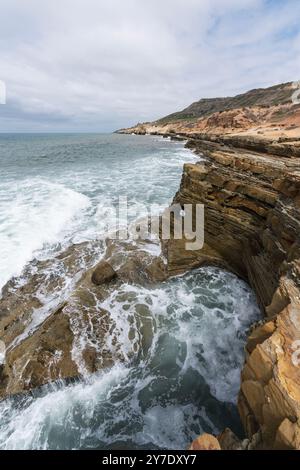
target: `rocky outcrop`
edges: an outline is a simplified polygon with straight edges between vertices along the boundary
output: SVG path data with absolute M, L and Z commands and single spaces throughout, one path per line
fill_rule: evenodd
M 100 285 L 106 283 L 108 283 L 117 277 L 117 273 L 116 272 L 107 261 L 102 260 L 95 268 L 92 274 L 91 279 L 92 283 L 96 285 Z
M 174 199 L 175 203 L 194 205 L 200 203 L 205 205 L 205 246 L 198 252 L 187 252 L 182 241 L 172 240 L 165 248 L 169 262 L 169 268 L 173 271 L 205 263 L 222 264 L 249 281 L 255 291 L 265 319 L 250 332 L 246 348 L 246 361 L 242 373 L 242 379 L 238 405 L 244 427 L 249 437 L 260 431 L 262 438 L 262 446 L 266 448 L 300 448 L 300 362 L 298 358 L 300 334 L 300 239 L 300 159 L 293 153 L 285 155 L 279 142 L 265 142 L 260 148 L 255 141 L 251 148 L 251 139 L 219 138 L 209 140 L 199 136 L 188 145 L 205 158 L 199 163 L 185 165 L 180 188 Z
M 127 241 L 107 240 L 104 259 L 95 265 L 103 248 L 101 242 L 87 243 L 72 246 L 49 261 L 34 262 L 29 266 L 21 279 L 12 279 L 3 289 L 0 301 L 0 337 L 6 347 L 4 363 L 0 367 L 0 398 L 30 390 L 56 380 L 80 377 L 111 366 L 118 361 L 125 362 L 151 344 L 152 327 L 149 318 L 144 318 L 141 311 L 138 320 L 141 324 L 139 333 L 133 329 L 128 332 L 132 346 L 131 350 L 123 350 L 118 339 L 122 332 L 108 309 L 102 308 L 98 305 L 105 300 L 124 283 L 147 284 L 164 280 L 167 275 L 163 258 L 149 254 L 149 248 L 159 242 L 141 240 L 132 244 Z
M 199 451 L 206 450 L 239 450 L 237 451 L 246 450 L 260 450 L 262 447 L 262 441 L 260 431 L 249 438 L 246 438 L 242 440 L 235 435 L 228 427 L 222 433 L 217 436 L 209 434 L 203 434 L 194 440 L 189 450 L 195 450 Z

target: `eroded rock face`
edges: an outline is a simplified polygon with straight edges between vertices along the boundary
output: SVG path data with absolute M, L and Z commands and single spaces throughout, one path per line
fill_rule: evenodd
M 81 376 L 111 366 L 118 361 L 126 361 L 139 352 L 137 347 L 151 344 L 152 329 L 145 326 L 140 343 L 132 340 L 132 350 L 124 352 L 118 339 L 121 332 L 109 311 L 100 306 L 108 297 L 124 283 L 150 283 L 165 279 L 167 274 L 163 260 L 158 256 L 152 256 L 147 249 L 150 242 L 141 241 L 133 246 L 128 242 L 120 242 L 108 240 L 104 259 L 94 266 L 103 254 L 103 247 L 100 242 L 74 245 L 51 260 L 33 263 L 27 267 L 22 279 L 13 279 L 4 287 L 0 301 L 0 337 L 6 347 L 5 361 L 0 370 L 0 398 L 30 390 L 56 380 Z
M 293 103 L 291 97 L 295 89 L 293 83 L 286 83 L 265 89 L 252 90 L 246 93 L 232 97 L 203 99 L 190 105 L 185 109 L 153 122 L 140 123 L 128 129 L 120 129 L 118 133 L 142 135 L 147 134 L 169 136 L 173 138 L 177 135 L 181 136 L 184 134 L 189 137 L 205 133 L 213 137 L 217 135 L 221 137 L 235 135 L 241 135 L 244 139 L 246 135 L 251 137 L 248 141 L 251 145 L 255 144 L 255 137 L 267 136 L 267 140 L 278 138 L 282 141 L 276 143 L 279 152 L 282 148 L 281 144 L 283 140 L 298 137 L 300 129 L 300 105 Z M 296 146 L 290 145 L 290 156 L 294 151 Z
M 260 432 L 257 433 L 251 436 L 251 440 L 247 438 L 242 440 L 237 437 L 228 427 L 222 433 L 216 436 L 209 434 L 203 434 L 194 440 L 189 450 L 239 450 L 237 451 L 246 450 L 250 450 L 254 449 L 258 450 L 262 448 L 262 441 Z
M 247 138 L 208 138 L 199 136 L 188 145 L 205 156 L 205 160 L 196 164 L 185 164 L 181 185 L 174 202 L 182 204 L 205 204 L 205 246 L 197 253 L 187 253 L 181 241 L 173 240 L 165 247 L 169 262 L 169 268 L 173 271 L 203 263 L 223 264 L 250 282 L 257 295 L 258 301 L 267 318 L 250 333 L 246 349 L 246 361 L 242 374 L 242 381 L 239 399 L 239 411 L 249 438 L 261 430 L 263 445 L 267 448 L 300 448 L 299 434 L 300 426 L 300 362 L 293 355 L 300 337 L 300 240 L 300 161 L 296 145 L 292 153 L 280 143 L 263 141 L 261 146 Z

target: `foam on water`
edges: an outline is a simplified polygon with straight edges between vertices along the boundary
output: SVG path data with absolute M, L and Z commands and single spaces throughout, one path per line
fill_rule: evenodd
M 80 371 L 85 379 L 71 386 L 63 383 L 50 385 L 29 395 L 0 402 L 0 449 L 138 448 L 184 449 L 195 436 L 204 431 L 216 433 L 228 426 L 238 433 L 240 425 L 235 404 L 239 386 L 246 330 L 259 315 L 254 296 L 246 284 L 231 274 L 215 268 L 203 268 L 192 273 L 177 277 L 152 288 L 124 284 L 122 288 L 97 304 L 99 311 L 109 311 L 115 325 L 114 332 L 125 363 L 118 362 L 111 368 L 89 377 L 83 365 Z M 110 220 L 103 222 L 104 209 L 117 201 L 118 196 L 127 196 L 130 204 L 169 204 L 179 185 L 183 163 L 199 159 L 177 142 L 167 142 L 157 137 L 119 136 L 92 136 L 32 136 L 0 137 L 0 155 L 2 166 L 0 185 L 0 287 L 13 275 L 19 274 L 27 263 L 34 258 L 46 260 L 70 244 L 100 238 L 110 227 Z M 61 271 L 62 265 L 58 259 L 47 275 L 57 274 L 64 280 L 49 293 L 39 290 L 35 294 L 47 307 L 35 310 L 22 336 L 28 336 L 48 316 L 49 306 L 55 308 L 73 287 L 76 277 Z M 93 339 L 76 319 L 71 325 L 74 333 L 73 358 L 77 363 L 83 348 Z M 154 256 L 159 255 L 159 247 L 149 241 L 142 248 Z M 106 338 L 107 349 L 112 350 L 117 346 L 108 332 Z M 88 267 L 83 262 L 78 268 L 78 275 Z M 130 221 L 143 214 L 130 215 Z
M 89 207 L 90 202 L 88 197 L 62 185 L 41 179 L 26 179 L 13 185 L 9 183 L 0 184 L 0 257 L 1 261 L 0 270 L 0 287 L 13 276 L 19 275 L 26 263 L 31 260 L 38 250 L 47 250 L 49 246 L 60 242 L 69 236 L 76 227 L 76 223 L 81 213 Z
M 28 398 L 23 401 L 23 410 L 14 406 L 13 402 L 8 400 L 0 404 L 2 430 L 0 434 L 0 448 L 5 449 L 48 449 L 53 438 L 55 443 L 51 448 L 81 448 L 81 441 L 88 437 L 88 432 L 94 432 L 89 427 L 94 416 L 97 412 L 97 408 L 108 401 L 112 391 L 128 373 L 127 369 L 118 365 L 110 370 L 108 374 L 103 373 L 93 377 L 90 382 L 82 383 L 49 392 L 34 400 Z
M 235 406 L 239 385 L 239 375 L 243 360 L 243 350 L 246 328 L 258 318 L 259 313 L 252 293 L 247 285 L 233 275 L 216 268 L 202 268 L 192 273 L 172 279 L 155 288 L 139 287 L 125 284 L 118 292 L 112 292 L 109 298 L 99 304 L 99 309 L 108 309 L 117 326 L 118 341 L 121 345 L 126 365 L 118 363 L 111 369 L 95 375 L 75 385 L 47 387 L 38 398 L 27 397 L 17 402 L 7 401 L 0 403 L 0 448 L 102 448 L 184 449 L 195 436 L 203 431 L 217 433 L 227 425 L 239 433 L 239 425 Z M 108 334 L 107 341 L 108 348 L 114 347 Z M 85 332 L 80 330 L 80 337 L 84 338 Z M 141 352 L 132 356 L 134 350 Z M 130 335 L 133 329 L 136 336 Z
M 101 237 L 110 227 L 111 219 L 104 217 L 106 209 L 116 204 L 119 196 L 127 196 L 131 208 L 139 204 L 150 204 L 154 203 L 166 206 L 175 192 L 179 182 L 183 163 L 199 159 L 181 144 L 169 143 L 167 147 L 162 139 L 148 137 L 142 140 L 135 136 L 59 136 L 53 137 L 25 136 L 7 137 L 3 136 L 0 141 L 1 176 L 0 184 L 0 289 L 12 276 L 19 275 L 26 263 L 35 257 L 47 256 L 50 251 L 60 244 L 76 243 Z M 144 214 L 132 212 L 132 217 L 129 210 L 129 222 Z

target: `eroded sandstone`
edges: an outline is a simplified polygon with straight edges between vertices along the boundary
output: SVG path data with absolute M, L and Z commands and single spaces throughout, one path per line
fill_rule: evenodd
M 299 436 L 300 422 L 300 363 L 293 359 L 297 342 L 300 338 L 299 243 L 300 215 L 299 209 L 300 193 L 300 163 L 297 147 L 290 153 L 282 149 L 278 143 L 264 141 L 262 146 L 249 145 L 249 138 L 208 138 L 198 136 L 187 145 L 205 157 L 200 163 L 185 165 L 180 188 L 173 201 L 182 204 L 195 204 L 200 203 L 205 205 L 205 246 L 197 253 L 191 254 L 185 251 L 183 241 L 172 240 L 165 249 L 168 256 L 170 270 L 176 270 L 205 263 L 222 264 L 248 281 L 256 292 L 258 301 L 266 319 L 250 332 L 246 350 L 246 361 L 242 373 L 242 380 L 239 398 L 239 409 L 244 428 L 250 438 L 260 431 L 262 438 L 261 446 L 265 448 L 300 448 Z

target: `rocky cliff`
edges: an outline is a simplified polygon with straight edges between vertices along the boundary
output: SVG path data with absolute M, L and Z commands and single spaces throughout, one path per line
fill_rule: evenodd
M 246 350 L 246 361 L 242 373 L 239 400 L 239 410 L 244 427 L 250 439 L 250 447 L 300 449 L 300 443 L 300 282 L 299 278 L 300 258 L 299 239 L 300 215 L 300 106 L 292 98 L 294 84 L 288 83 L 269 88 L 254 90 L 232 98 L 221 98 L 200 100 L 183 110 L 151 123 L 140 124 L 129 129 L 122 129 L 120 133 L 151 134 L 190 139 L 186 145 L 205 158 L 201 163 L 185 165 L 180 188 L 173 201 L 182 204 L 205 204 L 205 242 L 203 250 L 186 252 L 184 240 L 172 240 L 163 246 L 168 259 L 169 273 L 177 273 L 201 264 L 216 264 L 230 269 L 248 281 L 256 293 L 264 318 L 249 334 Z
M 288 147 L 278 142 L 256 142 L 248 138 L 196 136 L 187 145 L 204 156 L 204 160 L 196 164 L 185 164 L 180 188 L 173 201 L 183 204 L 205 204 L 205 247 L 198 252 L 185 252 L 183 242 L 174 240 L 165 247 L 169 260 L 169 268 L 173 271 L 204 263 L 222 264 L 249 281 L 256 293 L 264 318 L 249 334 L 246 350 L 246 361 L 242 373 L 239 401 L 239 411 L 245 430 L 250 438 L 258 432 L 261 437 L 260 448 L 300 448 L 300 361 L 298 357 L 300 333 L 300 282 L 299 278 L 300 258 L 300 176 L 299 141 L 289 142 Z M 287 150 L 292 145 L 293 151 Z

